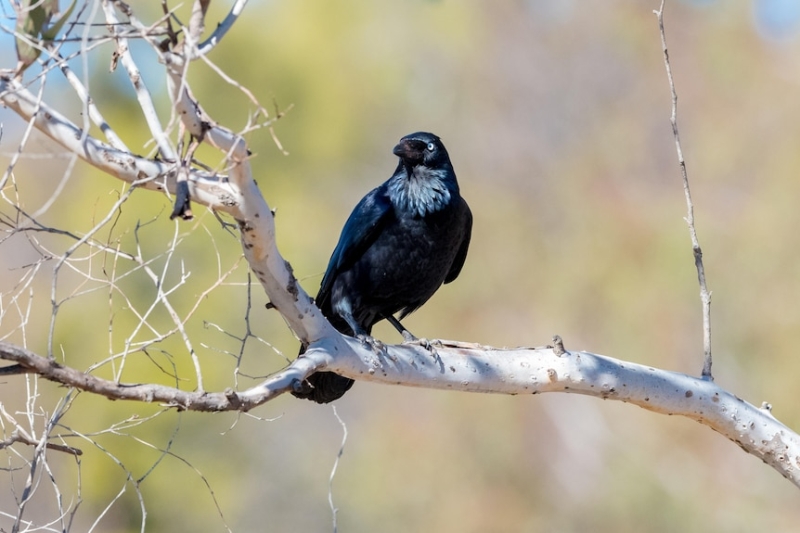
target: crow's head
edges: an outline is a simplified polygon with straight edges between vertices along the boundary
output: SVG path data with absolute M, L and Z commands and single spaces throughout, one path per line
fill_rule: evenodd
M 449 163 L 449 157 L 447 152 L 439 137 L 431 133 L 423 132 L 418 132 L 406 136 L 401 139 L 398 145 L 394 147 L 393 153 L 401 158 L 403 165 L 409 170 L 420 165 L 428 168 L 435 169 L 441 168 Z
M 397 209 L 422 217 L 440 210 L 447 206 L 453 196 L 459 194 L 458 183 L 447 152 L 439 137 L 431 133 L 419 132 L 404 136 L 392 152 L 400 158 L 397 169 L 387 184 L 389 196 Z

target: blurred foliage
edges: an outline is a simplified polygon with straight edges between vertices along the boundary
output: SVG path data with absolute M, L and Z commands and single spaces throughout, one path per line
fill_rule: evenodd
M 702 353 L 700 304 L 669 117 L 670 104 L 654 9 L 658 3 L 526 1 L 270 1 L 252 3 L 210 59 L 272 109 L 292 109 L 275 126 L 287 154 L 283 156 L 264 129 L 248 135 L 258 184 L 277 215 L 278 244 L 308 292 L 314 293 L 343 222 L 360 196 L 390 175 L 395 163 L 390 149 L 403 134 L 426 129 L 443 137 L 475 217 L 472 249 L 462 275 L 407 321 L 417 336 L 470 340 L 493 345 L 543 345 L 557 332 L 568 347 L 699 375 Z M 699 532 L 794 531 L 800 517 L 793 485 L 719 435 L 686 419 L 660 416 L 625 405 L 568 395 L 497 397 L 358 384 L 336 405 L 350 432 L 333 486 L 340 531 Z M 800 428 L 796 383 L 800 365 L 790 348 L 800 341 L 800 250 L 791 235 L 800 222 L 798 54 L 798 39 L 764 39 L 752 23 L 750 5 L 743 2 L 668 2 L 665 23 L 679 101 L 679 119 L 713 303 L 714 371 L 718 383 L 754 404 L 769 400 L 778 419 Z M 99 525 L 101 531 L 139 531 L 141 504 L 120 463 L 140 486 L 150 531 L 224 531 L 214 498 L 233 531 L 321 531 L 332 527 L 327 498 L 329 473 L 341 443 L 341 428 L 329 408 L 282 398 L 255 411 L 257 417 L 170 412 L 95 439 L 104 450 L 78 438 L 69 441 L 86 452 L 79 462 L 50 454 L 60 479 L 81 481 L 80 531 L 126 487 Z M 182 312 L 201 302 L 187 329 L 202 364 L 207 391 L 234 385 L 239 343 L 226 334 L 244 336 L 248 275 L 242 262 L 221 289 L 200 297 L 241 255 L 239 243 L 206 212 L 190 223 L 169 223 L 169 199 L 139 191 L 123 206 L 107 240 L 148 259 L 171 288 L 190 272 L 173 299 Z M 54 354 L 83 369 L 121 349 L 139 322 L 130 309 L 146 309 L 157 289 L 142 271 L 118 281 L 130 303 L 98 281 L 98 289 L 64 302 L 56 321 Z M 80 164 L 41 221 L 83 234 L 105 215 L 124 189 L 112 179 Z M 107 72 L 111 46 L 103 46 L 90 56 L 92 93 L 109 120 L 137 153 L 154 150 L 124 74 Z M 283 365 L 298 344 L 254 285 L 250 320 L 255 333 L 276 347 L 247 342 L 237 387 L 244 388 Z M 193 366 L 178 335 L 127 359 L 123 379 L 195 387 Z M 194 93 L 215 119 L 234 129 L 242 128 L 253 108 L 240 92 L 198 62 L 189 73 Z M 161 408 L 79 395 L 62 422 L 72 431 L 88 434 L 135 417 L 145 419 Z M 15 170 L 21 203 L 33 212 L 44 204 L 62 178 L 67 158 L 23 161 Z M 51 318 L 49 262 L 37 279 L 25 343 L 43 354 Z M 22 236 L 2 244 L 0 291 L 9 291 L 36 256 Z M 3 403 L 22 405 L 30 379 L 10 378 L 0 385 Z M 11 155 L 21 127 L 4 111 L 3 156 Z M 52 83 L 46 93 L 77 121 L 76 99 Z M 101 280 L 129 271 L 130 264 L 109 265 L 97 255 L 91 268 Z M 156 95 L 164 89 L 161 67 L 154 62 L 142 74 Z M 58 297 L 94 286 L 78 277 L 64 276 Z M 42 405 L 51 409 L 64 390 L 39 382 Z M 59 255 L 75 241 L 60 235 L 38 236 Z M 29 152 L 60 153 L 56 146 L 34 135 Z M 212 3 L 207 27 L 224 17 L 228 4 Z M 390 343 L 401 339 L 383 325 L 375 333 Z M 158 17 L 157 6 L 140 6 L 142 20 Z M 173 238 L 181 241 L 173 258 L 162 255 Z M 172 324 L 159 308 L 150 323 Z M 118 361 L 95 372 L 109 378 Z M 0 324 L 0 336 L 17 326 Z M 11 505 L 2 491 L 0 510 Z

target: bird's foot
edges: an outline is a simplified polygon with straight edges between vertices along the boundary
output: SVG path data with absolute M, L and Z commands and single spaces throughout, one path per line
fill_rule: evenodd
M 376 364 L 380 365 L 379 361 L 380 357 L 386 357 L 392 361 L 397 363 L 397 358 L 389 353 L 384 344 L 380 341 L 369 335 L 363 334 L 359 334 L 355 336 L 363 345 L 368 346 L 377 357 Z
M 355 337 L 363 344 L 368 347 L 377 355 L 382 355 L 386 354 L 386 349 L 384 344 L 380 341 L 369 335 L 365 334 L 360 334 Z
M 436 346 L 440 346 L 442 345 L 441 341 L 437 340 L 431 341 L 425 338 L 418 338 L 408 333 L 409 337 L 404 334 L 404 344 L 418 344 L 427 351 L 428 351 L 435 360 L 439 360 L 439 355 Z

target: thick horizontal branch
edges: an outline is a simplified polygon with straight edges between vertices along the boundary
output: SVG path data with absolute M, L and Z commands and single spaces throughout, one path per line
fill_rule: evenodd
M 585 352 L 566 352 L 558 356 L 553 348 L 500 349 L 463 342 L 441 341 L 428 348 L 415 344 L 389 345 L 384 353 L 377 354 L 356 339 L 334 334 L 310 346 L 304 355 L 259 385 L 240 392 L 228 391 L 213 393 L 189 392 L 154 384 L 121 384 L 97 378 L 9 344 L 0 343 L 0 358 L 11 361 L 49 380 L 114 399 L 158 402 L 182 409 L 200 411 L 247 411 L 293 389 L 301 381 L 316 370 L 327 369 L 357 380 L 427 388 L 516 395 L 552 392 L 566 392 L 631 403 L 654 412 L 691 418 L 715 430 L 774 468 L 796 485 L 800 487 L 800 436 L 774 418 L 768 409 L 758 408 L 708 380 Z

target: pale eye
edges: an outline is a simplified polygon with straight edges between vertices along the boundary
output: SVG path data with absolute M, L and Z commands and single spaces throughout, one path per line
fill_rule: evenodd
M 435 147 L 434 143 L 428 143 L 427 146 L 427 150 L 431 152 L 433 152 L 435 148 Z

